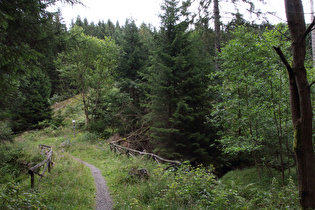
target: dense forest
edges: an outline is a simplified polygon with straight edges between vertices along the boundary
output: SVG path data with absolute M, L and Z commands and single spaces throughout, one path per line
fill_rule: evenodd
M 83 106 L 84 118 L 76 119 L 76 126 L 107 139 L 118 134 L 129 147 L 152 152 L 166 158 L 184 161 L 188 160 L 194 167 L 201 163 L 206 166 L 215 168 L 215 174 L 220 177 L 230 170 L 252 166 L 256 168 L 258 175 L 264 169 L 282 174 L 282 182 L 285 182 L 284 172 L 298 165 L 298 171 L 302 168 L 303 161 L 309 160 L 312 165 L 314 161 L 313 147 L 310 156 L 303 160 L 299 159 L 304 143 L 296 140 L 307 138 L 302 134 L 308 132 L 303 128 L 305 115 L 312 117 L 312 112 L 306 112 L 303 106 L 299 111 L 294 112 L 294 102 L 302 105 L 305 101 L 302 93 L 303 80 L 298 76 L 297 51 L 295 46 L 294 29 L 290 25 L 289 16 L 287 23 L 271 24 L 267 22 L 257 23 L 247 21 L 241 13 L 235 13 L 230 21 L 224 24 L 220 21 L 219 9 L 210 12 L 211 1 L 200 1 L 198 12 L 194 13 L 189 10 L 191 1 L 165 0 L 161 6 L 160 27 L 156 28 L 149 24 L 136 25 L 135 20 L 127 19 L 125 23 L 114 23 L 110 20 L 95 23 L 79 17 L 67 28 L 59 11 L 49 13 L 46 9 L 57 1 L 16 1 L 0 1 L 0 142 L 13 141 L 14 136 L 25 131 L 45 128 L 51 126 L 57 129 L 63 126 L 63 121 L 57 113 L 53 114 L 50 106 L 80 93 Z M 304 25 L 304 45 L 305 50 L 303 64 L 308 81 L 315 81 L 315 75 L 313 69 L 311 38 L 307 33 L 304 19 L 297 24 Z M 299 171 L 299 185 L 302 199 L 306 190 L 301 179 L 309 183 L 307 176 Z M 287 8 L 297 8 L 298 0 L 287 0 Z M 314 92 L 312 84 L 307 84 L 310 97 Z M 75 4 L 80 2 L 68 0 L 64 3 Z M 315 205 L 301 202 L 304 207 Z M 300 94 L 294 99 L 294 90 Z M 292 88 L 293 82 L 297 82 L 296 89 Z

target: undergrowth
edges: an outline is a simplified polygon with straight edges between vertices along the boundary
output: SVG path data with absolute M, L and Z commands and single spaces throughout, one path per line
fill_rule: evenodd
M 114 201 L 114 209 L 267 209 L 298 209 L 298 191 L 295 184 L 297 182 L 288 176 L 287 183 L 284 187 L 279 182 L 281 177 L 268 177 L 267 173 L 260 174 L 265 178 L 259 179 L 255 170 L 252 168 L 230 172 L 221 180 L 217 180 L 212 173 L 212 169 L 201 166 L 192 168 L 188 163 L 184 163 L 177 168 L 164 169 L 168 165 L 160 165 L 144 156 L 140 155 L 134 158 L 111 152 L 105 140 L 100 139 L 92 144 L 81 140 L 79 142 L 75 142 L 73 147 L 69 148 L 69 152 L 92 164 L 101 169 L 103 175 L 107 181 Z M 129 173 L 135 169 L 145 169 L 150 173 L 147 179 L 132 177 Z

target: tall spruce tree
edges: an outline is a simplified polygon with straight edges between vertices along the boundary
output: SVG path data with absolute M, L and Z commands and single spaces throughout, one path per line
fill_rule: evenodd
M 52 115 L 52 110 L 51 110 L 49 101 L 51 90 L 51 84 L 47 75 L 45 75 L 40 69 L 34 69 L 30 74 L 25 76 L 20 80 L 18 90 L 10 98 L 11 103 L 9 108 L 12 115 L 10 120 L 12 129 L 15 133 L 26 130 L 31 129 L 35 129 L 40 127 L 40 122 L 51 119 Z
M 139 72 L 143 72 L 143 70 L 146 66 L 148 58 L 148 50 L 142 41 L 140 36 L 140 32 L 138 28 L 133 20 L 126 20 L 125 27 L 124 25 L 122 36 L 118 44 L 120 45 L 124 52 L 124 53 L 119 60 L 117 69 L 118 75 L 120 79 L 120 86 L 123 92 L 127 92 L 134 100 L 139 106 L 141 92 L 139 87 L 139 83 L 140 77 Z
M 161 16 L 162 24 L 160 32 L 156 38 L 157 46 L 152 59 L 152 64 L 148 71 L 147 77 L 149 94 L 149 106 L 150 112 L 147 117 L 151 125 L 151 129 L 152 143 L 157 152 L 172 158 L 180 158 L 200 162 L 212 162 L 211 153 L 216 149 L 209 147 L 213 143 L 211 137 L 213 130 L 210 126 L 206 124 L 206 117 L 210 108 L 209 97 L 207 90 L 208 81 L 206 76 L 210 71 L 209 66 L 204 63 L 206 57 L 198 51 L 203 48 L 198 43 L 198 34 L 190 32 L 188 32 L 189 22 L 185 15 L 187 11 L 190 1 L 185 2 L 179 7 L 179 2 L 175 0 L 165 0 L 162 9 L 165 13 Z
M 149 55 L 148 50 L 141 39 L 140 33 L 140 29 L 136 25 L 134 20 L 126 20 L 125 24 L 122 30 L 121 36 L 118 42 L 124 53 L 120 57 L 117 68 L 118 86 L 121 92 L 127 95 L 131 100 L 129 105 L 120 110 L 124 116 L 123 119 L 127 118 L 129 125 L 129 129 L 133 129 L 137 128 L 138 124 L 141 120 L 143 110 L 140 104 L 141 101 L 144 97 L 144 93 L 141 87 L 140 82 L 141 78 L 139 72 L 143 72 L 147 64 L 148 57 Z

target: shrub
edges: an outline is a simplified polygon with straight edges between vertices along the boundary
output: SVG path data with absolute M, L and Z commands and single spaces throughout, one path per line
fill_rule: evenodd
M 55 129 L 61 126 L 65 126 L 64 119 L 65 121 L 65 117 L 61 114 L 61 110 L 60 111 L 59 109 L 53 117 L 51 121 L 51 126 Z
M 0 144 L 0 183 L 4 183 L 9 181 L 16 180 L 20 176 L 26 173 L 29 168 L 38 163 L 44 160 L 45 154 L 41 154 L 41 153 L 37 148 L 31 149 L 26 149 L 26 144 L 22 142 L 9 142 Z
M 8 183 L 1 185 L 0 186 L 0 209 L 46 209 L 46 206 L 42 203 L 41 203 L 39 199 L 39 195 L 35 192 L 22 192 L 21 186 L 17 183 L 13 182 L 8 182 Z
M 19 167 L 18 160 L 25 155 L 24 154 L 23 147 L 19 144 L 7 143 L 3 143 L 1 144 L 0 145 L 0 160 L 1 158 L 0 165 L 0 174 L 1 180 L 0 178 L 0 183 L 5 183 L 3 182 L 9 181 L 15 178 L 21 173 Z
M 246 169 L 244 170 L 237 170 L 227 174 L 227 177 L 223 177 L 224 182 L 219 182 L 214 192 L 215 196 L 213 201 L 211 204 L 211 208 L 216 209 L 224 209 L 224 207 L 230 209 L 299 209 L 298 195 L 298 191 L 297 187 L 294 183 L 293 179 L 289 177 L 286 185 L 279 184 L 276 178 L 270 178 L 269 185 L 267 185 L 267 180 L 261 181 L 256 175 L 256 179 L 254 178 L 254 174 L 250 176 L 252 183 L 247 182 L 249 178 L 248 176 L 250 171 L 256 171 L 253 169 Z
M 175 203 L 179 206 L 207 206 L 211 201 L 213 197 L 213 191 L 215 187 L 215 178 L 211 171 L 212 170 L 208 170 L 201 166 L 195 168 L 191 168 L 191 166 L 183 164 L 178 169 L 175 173 L 170 171 L 166 172 L 163 176 L 171 177 L 172 176 L 174 177 L 166 189 L 161 190 L 159 193 L 161 197 L 156 198 L 159 204 L 168 204 Z
M 12 135 L 13 133 L 11 129 L 8 124 L 8 123 L 1 121 L 0 122 L 0 142 L 5 141 L 12 141 Z

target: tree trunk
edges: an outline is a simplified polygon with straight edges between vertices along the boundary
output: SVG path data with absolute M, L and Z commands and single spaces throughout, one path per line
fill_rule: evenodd
M 311 33 L 312 47 L 312 52 L 313 64 L 314 69 L 315 67 L 315 32 L 313 29 Z M 313 0 L 310 1 L 311 9 L 311 21 L 313 21 L 314 17 L 314 13 Z
M 280 84 L 279 89 L 280 87 L 279 93 L 278 110 L 278 114 L 276 111 L 276 104 L 273 104 L 274 112 L 274 120 L 277 131 L 279 146 L 279 153 L 281 166 L 282 184 L 283 186 L 285 181 L 284 174 L 285 167 L 284 165 L 283 156 L 282 139 L 283 139 L 282 132 L 281 108 L 280 103 L 282 97 L 281 80 L 281 75 L 279 80 L 280 82 Z M 271 99 L 272 100 L 274 100 L 273 85 L 272 81 L 270 81 Z M 277 115 L 279 116 L 279 121 L 277 116 Z
M 81 90 L 82 99 L 84 107 L 85 119 L 85 125 L 87 129 L 89 126 L 89 121 L 88 108 L 88 104 L 89 104 L 86 100 L 86 95 L 85 93 L 86 91 L 84 87 L 85 87 L 84 82 L 83 76 L 81 73 L 80 77 L 82 89 Z
M 313 118 L 310 90 L 310 86 L 307 80 L 306 71 L 304 64 L 306 51 L 306 47 L 305 36 L 311 31 L 311 27 L 314 26 L 314 21 L 306 31 L 304 13 L 301 0 L 285 0 L 285 7 L 289 30 L 292 43 L 293 59 L 293 64 L 292 68 L 279 48 L 275 48 L 275 49 L 284 63 L 288 71 L 289 78 L 291 111 L 294 130 L 294 150 L 296 157 L 297 163 L 298 181 L 300 197 L 300 203 L 303 208 L 315 208 L 315 180 L 313 177 L 315 173 L 315 167 L 313 146 L 312 139 L 312 116 Z
M 220 25 L 220 21 L 219 4 L 219 0 L 215 0 L 213 1 L 214 5 L 213 11 L 214 13 L 214 18 L 215 36 L 215 55 L 217 56 L 221 51 L 221 42 Z M 219 70 L 219 66 L 217 58 L 215 62 L 216 66 L 216 70 Z

